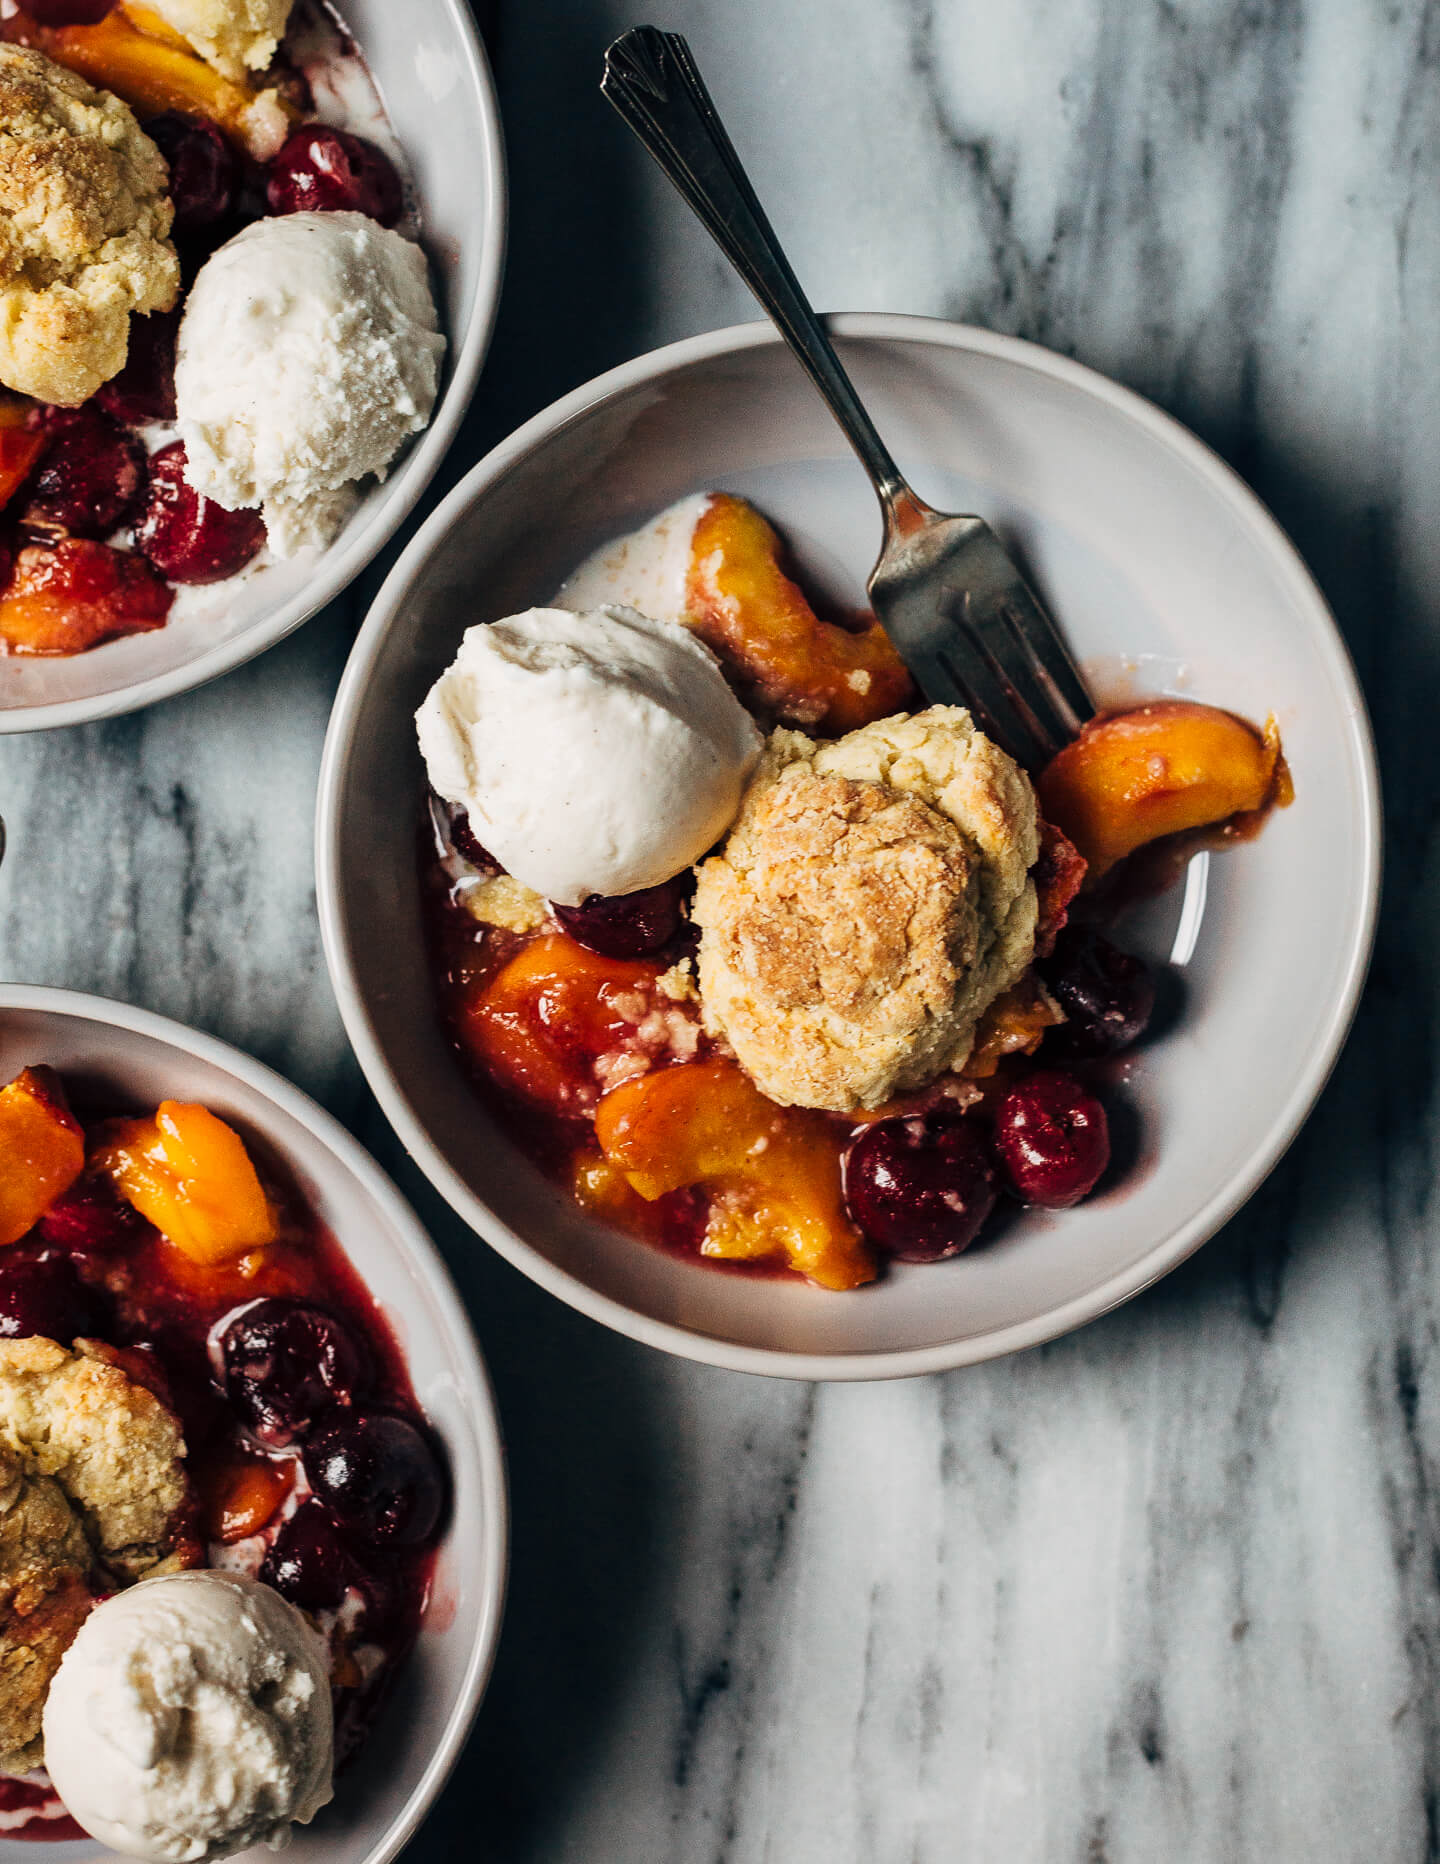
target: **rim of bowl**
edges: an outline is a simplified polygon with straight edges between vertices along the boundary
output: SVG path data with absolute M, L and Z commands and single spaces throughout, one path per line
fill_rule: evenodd
M 59 728 L 120 716 L 196 689 L 248 662 L 284 639 L 344 592 L 388 543 L 413 511 L 440 466 L 471 403 L 496 322 L 508 237 L 506 165 L 499 104 L 490 64 L 466 0 L 438 0 L 451 19 L 478 99 L 477 141 L 483 150 L 485 238 L 466 337 L 450 358 L 450 372 L 433 419 L 403 463 L 409 477 L 402 495 L 393 501 L 382 522 L 366 525 L 348 545 L 328 549 L 305 587 L 267 619 L 180 667 L 95 696 L 0 710 L 0 735 Z
M 352 752 L 355 722 L 381 642 L 441 538 L 458 517 L 520 460 L 596 405 L 686 366 L 783 340 L 768 321 L 732 326 L 655 349 L 591 380 L 533 417 L 475 465 L 422 525 L 382 585 L 355 642 L 339 686 L 322 756 L 316 814 L 317 903 L 324 951 L 345 1027 L 371 1089 L 409 1152 L 439 1192 L 480 1237 L 539 1285 L 589 1317 L 644 1344 L 724 1369 L 806 1380 L 856 1381 L 922 1375 L 993 1359 L 1055 1339 L 1125 1303 L 1186 1260 L 1246 1203 L 1292 1143 L 1328 1080 L 1354 1018 L 1375 938 L 1381 869 L 1380 789 L 1372 730 L 1353 662 L 1324 596 L 1283 528 L 1239 475 L 1189 429 L 1141 396 L 1087 366 L 1024 340 L 949 321 L 907 314 L 864 312 L 828 316 L 825 325 L 839 340 L 936 345 L 998 357 L 1061 381 L 1104 402 L 1177 453 L 1261 540 L 1297 601 L 1316 624 L 1316 647 L 1347 704 L 1350 751 L 1361 793 L 1363 908 L 1351 935 L 1343 985 L 1314 1034 L 1309 1060 L 1258 1143 L 1247 1168 L 1216 1192 L 1193 1218 L 1156 1242 L 1140 1261 L 1058 1308 L 978 1337 L 936 1345 L 871 1352 L 807 1353 L 744 1345 L 649 1317 L 553 1264 L 477 1198 L 427 1134 L 390 1068 L 354 976 L 340 894 L 338 800 Z
M 0 983 L 0 1012 L 22 1010 L 100 1023 L 165 1043 L 228 1073 L 289 1115 L 338 1160 L 400 1232 L 449 1333 L 473 1403 L 480 1485 L 486 1501 L 482 1531 L 486 1564 L 494 1578 L 482 1603 L 478 1632 L 441 1737 L 400 1811 L 363 1858 L 362 1864 L 389 1864 L 414 1836 L 455 1766 L 478 1713 L 494 1664 L 504 1612 L 509 1559 L 509 1503 L 504 1454 L 493 1388 L 470 1319 L 436 1244 L 387 1174 L 331 1114 L 278 1073 L 227 1043 L 154 1012 L 95 995 L 56 987 Z

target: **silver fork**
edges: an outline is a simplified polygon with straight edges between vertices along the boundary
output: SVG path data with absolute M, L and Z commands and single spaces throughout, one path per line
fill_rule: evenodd
M 1075 736 L 1096 709 L 1060 633 L 987 523 L 978 516 L 938 514 L 906 482 L 872 423 L 797 279 L 753 190 L 683 37 L 643 25 L 626 32 L 608 48 L 601 88 L 717 242 L 774 322 L 826 401 L 873 483 L 884 513 L 884 547 L 867 584 L 872 606 L 929 702 L 967 704 L 983 729 L 1030 769 L 1038 769 Z

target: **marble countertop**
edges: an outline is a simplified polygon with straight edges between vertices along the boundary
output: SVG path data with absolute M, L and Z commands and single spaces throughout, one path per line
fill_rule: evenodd
M 462 1766 L 410 1856 L 537 1864 L 1127 1864 L 1440 1858 L 1440 1274 L 1432 1250 L 1436 1115 L 1435 817 L 1440 741 L 1431 719 L 1440 633 L 1440 43 L 1433 6 L 1313 0 L 669 0 L 662 22 L 689 33 L 757 185 L 819 305 L 937 313 L 1038 339 L 1116 376 L 1196 427 L 1267 499 L 1315 569 L 1354 651 L 1375 715 L 1387 784 L 1391 862 L 1377 961 L 1355 1034 L 1312 1122 L 1251 1206 L 1182 1270 L 1116 1314 L 1040 1351 L 973 1370 L 881 1387 L 810 1387 L 720 1374 L 618 1340 L 548 1299 L 461 1230 L 403 1161 L 365 1093 L 326 984 L 313 911 L 311 812 L 322 730 L 365 589 L 264 658 L 197 694 L 94 728 L 0 741 L 0 803 L 12 840 L 0 881 L 0 975 L 118 995 L 218 1032 L 298 1079 L 372 1143 L 433 1226 L 470 1301 L 494 1374 L 510 1450 L 515 1514 L 511 1603 L 493 1683 Z M 750 300 L 595 95 L 602 46 L 633 17 L 607 0 L 500 0 L 491 19 L 512 161 L 513 241 L 496 348 L 446 483 L 513 424 L 587 376 L 653 344 L 753 315 Z

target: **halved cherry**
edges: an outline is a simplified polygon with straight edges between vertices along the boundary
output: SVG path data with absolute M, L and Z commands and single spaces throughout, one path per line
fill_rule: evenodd
M 244 567 L 266 543 L 266 529 L 258 510 L 229 511 L 196 492 L 185 478 L 185 447 L 177 440 L 153 455 L 150 462 L 150 482 L 145 507 L 134 529 L 134 544 L 172 583 L 203 584 L 226 579 Z
M 303 211 L 358 211 L 389 227 L 399 218 L 403 208 L 403 188 L 393 164 L 377 146 L 355 134 L 314 122 L 293 132 L 268 164 L 266 193 L 270 211 L 278 216 Z
M 97 391 L 95 401 L 117 420 L 134 426 L 173 421 L 176 412 L 174 380 L 176 345 L 180 316 L 179 309 L 168 312 L 158 312 L 131 318 L 127 361 L 119 373 Z
M 103 539 L 117 529 L 136 507 L 145 489 L 146 461 L 144 450 L 134 436 L 101 408 L 91 405 L 74 408 L 45 408 L 37 411 L 30 424 L 41 435 L 44 447 L 24 515 L 27 521 L 58 528 L 75 536 Z
M 169 169 L 169 194 L 174 208 L 173 235 L 178 241 L 211 231 L 222 224 L 231 212 L 239 182 L 240 166 L 237 157 L 218 126 L 205 116 L 169 109 L 146 120 L 145 130 L 164 155 Z

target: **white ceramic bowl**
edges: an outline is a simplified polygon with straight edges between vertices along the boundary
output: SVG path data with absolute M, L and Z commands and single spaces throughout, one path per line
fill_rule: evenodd
M 336 1800 L 312 1827 L 298 1832 L 289 1855 L 298 1864 L 386 1864 L 414 1834 L 460 1752 L 486 1685 L 500 1628 L 507 1557 L 507 1501 L 503 1458 L 490 1386 L 465 1313 L 436 1248 L 389 1180 L 335 1120 L 280 1077 L 231 1047 L 167 1019 L 111 1001 L 56 989 L 0 984 L 0 1082 L 28 1064 L 47 1062 L 121 1107 L 153 1105 L 166 1096 L 199 1100 L 246 1132 L 261 1136 L 343 1248 L 394 1328 L 420 1404 L 445 1445 L 453 1483 L 453 1514 L 439 1554 L 432 1598 L 419 1639 L 360 1761 L 340 1776 Z M 113 1853 L 91 1841 L 47 1844 L 0 1838 L 0 1861 L 108 1859 Z
M 1038 1343 L 1113 1307 L 1176 1265 L 1242 1205 L 1293 1138 L 1334 1062 L 1355 1006 L 1372 938 L 1379 854 L 1377 783 L 1364 706 L 1332 617 L 1291 546 L 1247 488 L 1203 445 L 1151 405 L 1076 364 L 1016 340 L 929 320 L 861 314 L 832 323 L 863 397 L 920 493 L 944 509 L 981 511 L 1013 541 L 1107 696 L 1173 690 L 1281 723 L 1298 797 L 1253 843 L 1209 863 L 1209 884 L 1146 914 L 1126 935 L 1158 956 L 1184 958 L 1185 1015 L 1136 1057 L 1127 1091 L 1138 1111 L 1142 1154 L 1115 1189 L 1064 1215 L 1028 1215 L 991 1242 L 945 1264 L 894 1268 L 880 1284 L 848 1295 L 733 1275 L 658 1253 L 586 1219 L 496 1132 L 462 1080 L 432 1008 L 415 879 L 415 830 L 424 782 L 410 715 L 469 624 L 542 601 L 589 549 L 693 490 L 717 486 L 750 495 L 786 531 L 811 576 L 855 603 L 879 543 L 879 521 L 869 488 L 809 385 L 766 325 L 715 332 L 638 359 L 574 393 L 529 423 L 473 470 L 417 535 L 379 595 L 342 681 L 322 764 L 318 827 L 319 905 L 327 954 L 345 1022 L 374 1091 L 409 1149 L 463 1218 L 528 1275 L 593 1317 L 651 1344 L 731 1368 L 815 1378 L 879 1377 L 938 1370 Z
M 340 0 L 339 9 L 363 52 L 413 173 L 420 203 L 423 237 L 447 342 L 441 394 L 429 427 L 403 452 L 387 479 L 370 490 L 340 535 L 323 551 L 266 566 L 228 591 L 218 612 L 202 611 L 71 658 L 0 657 L 0 734 L 69 725 L 131 711 L 198 686 L 268 649 L 340 594 L 389 540 L 414 506 L 444 456 L 470 402 L 493 328 L 503 266 L 506 214 L 503 144 L 493 79 L 465 0 Z

